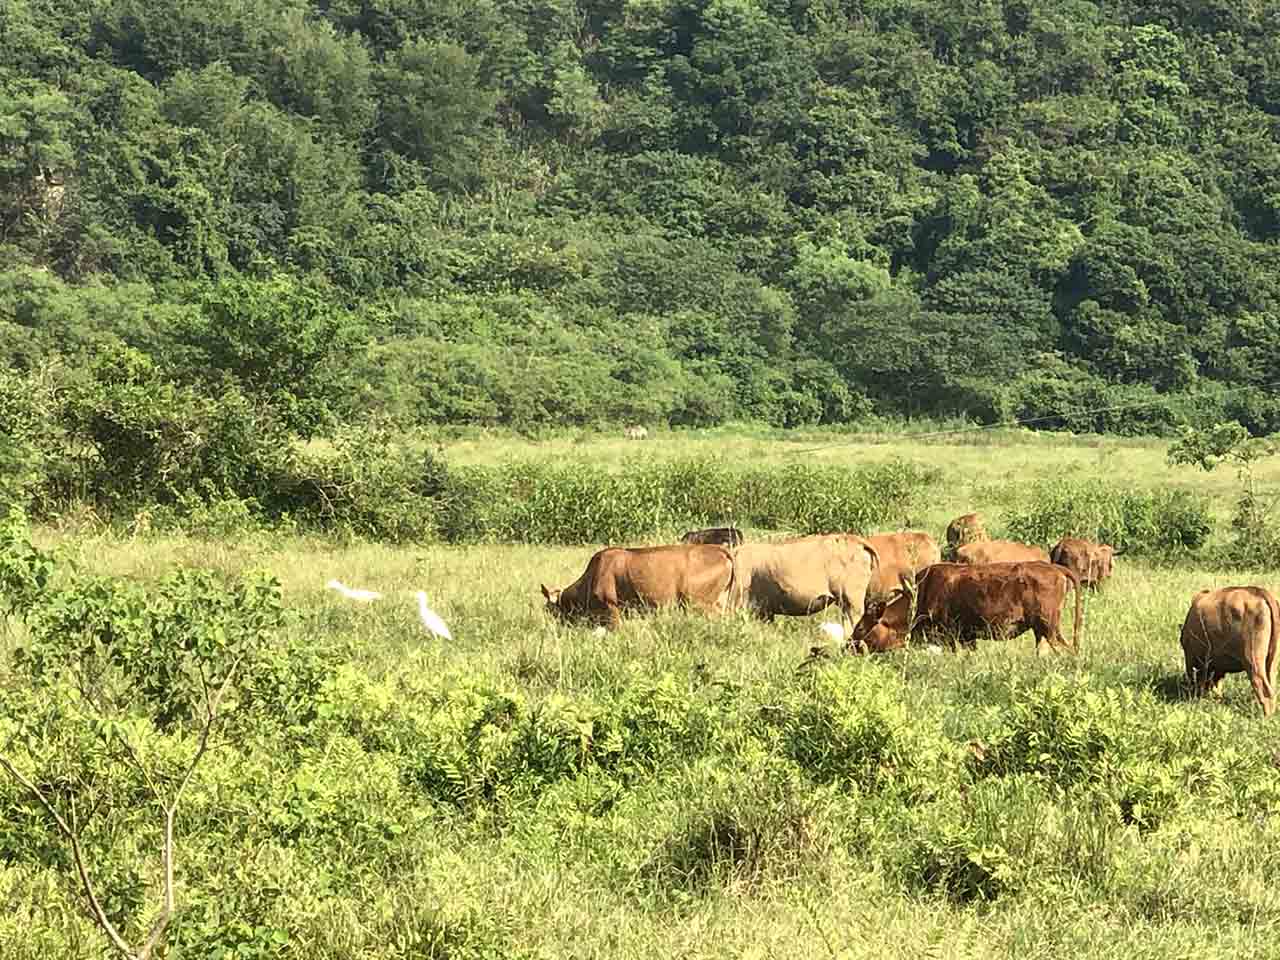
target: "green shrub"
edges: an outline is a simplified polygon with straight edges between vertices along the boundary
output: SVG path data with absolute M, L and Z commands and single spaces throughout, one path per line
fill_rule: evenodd
M 1015 493 L 1015 505 L 1006 518 L 1006 535 L 1025 543 L 1053 544 L 1063 536 L 1078 536 L 1107 543 L 1126 551 L 1159 555 L 1174 555 L 1201 548 L 1214 529 L 1206 498 L 1178 489 L 1152 491 L 1127 489 L 1094 481 L 1056 479 L 1020 486 Z
M 1050 676 L 1027 688 L 1015 689 L 1010 706 L 1001 712 L 1000 729 L 972 764 L 980 775 L 1003 776 L 1032 773 L 1060 786 L 1102 779 L 1125 760 L 1136 733 L 1133 717 L 1134 705 L 1132 693 L 1109 688 L 1097 691 L 1089 680 Z
M 909 803 L 927 798 L 944 789 L 951 749 L 934 720 L 910 712 L 904 701 L 904 686 L 892 673 L 874 666 L 857 669 L 826 669 L 815 672 L 784 702 L 781 718 L 774 721 L 780 728 L 783 751 L 818 783 L 873 792 L 888 790 Z

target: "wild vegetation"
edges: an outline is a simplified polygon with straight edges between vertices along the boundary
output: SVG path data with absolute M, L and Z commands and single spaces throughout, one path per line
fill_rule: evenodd
M 630 620 L 612 637 L 557 625 L 542 612 L 538 582 L 563 583 L 580 573 L 594 543 L 374 543 L 243 525 L 164 532 L 137 520 L 128 534 L 84 511 L 43 527 L 11 515 L 0 542 L 0 592 L 10 613 L 0 647 L 0 752 L 74 829 L 105 917 L 131 946 L 145 941 L 165 899 L 164 814 L 176 798 L 174 911 L 161 940 L 170 957 L 815 957 L 1073 955 L 1086 957 L 1269 956 L 1280 913 L 1271 877 L 1280 866 L 1280 793 L 1273 739 L 1242 678 L 1227 680 L 1221 698 L 1185 699 L 1177 630 L 1196 589 L 1273 578 L 1275 569 L 1231 567 L 1233 478 L 1166 460 L 1166 444 L 1025 434 L 798 445 L 745 436 L 687 436 L 649 469 L 647 490 L 714 490 L 768 471 L 808 478 L 761 494 L 779 531 L 801 526 L 823 479 L 848 474 L 837 495 L 863 508 L 867 529 L 924 528 L 939 536 L 949 517 L 977 506 L 994 534 L 1110 533 L 1130 539 L 1113 581 L 1087 598 L 1081 654 L 1035 657 L 1029 636 L 952 656 L 917 648 L 876 657 L 804 661 L 819 635 L 811 618 L 766 624 L 672 612 Z M 106 955 L 108 941 L 89 918 L 67 835 L 23 783 L 0 772 L 0 954 L 14 959 Z M 581 437 L 527 446 L 517 457 L 555 492 L 569 451 L 616 494 L 634 488 L 627 441 Z M 513 445 L 467 443 L 440 456 L 501 479 Z M 421 588 L 454 631 L 449 644 L 423 632 L 411 594 Z M 385 594 L 372 604 L 354 604 L 322 586 L 332 576 Z M 187 789 L 175 797 L 222 682 L 228 684 Z M 749 454 L 750 469 L 703 462 L 703 446 Z M 1252 461 L 1260 490 L 1274 481 L 1275 460 Z M 560 500 L 548 493 L 529 501 L 560 517 Z M 770 533 L 761 511 L 745 526 L 752 537 Z M 658 525 L 696 516 L 667 507 Z
M 173 399 L 187 419 L 251 416 L 303 437 L 330 434 L 339 420 L 538 428 L 631 421 L 704 426 L 740 419 L 781 426 L 858 422 L 870 414 L 1037 418 L 1042 427 L 1134 433 L 1170 432 L 1182 416 L 1238 421 L 1256 435 L 1280 429 L 1273 357 L 1280 355 L 1279 16 L 1273 6 L 1233 0 L 1207 8 L 1171 2 L 999 3 L 720 0 L 312 3 L 289 0 L 98 0 L 73 6 L 41 0 L 2 0 L 0 29 L 0 354 L 23 392 L 80 392 L 86 356 L 136 373 L 135 350 L 153 365 L 135 392 L 141 429 Z M 0 407 L 0 437 L 19 414 Z

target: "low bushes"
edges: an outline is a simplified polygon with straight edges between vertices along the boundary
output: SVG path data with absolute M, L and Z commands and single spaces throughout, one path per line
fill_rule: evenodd
M 1111 544 L 1128 552 L 1176 556 L 1202 548 L 1214 529 L 1207 498 L 1177 489 L 1150 490 L 1130 489 L 1094 481 L 1058 480 L 1033 482 L 1018 489 L 1015 502 L 1006 517 L 1006 535 L 1022 542 L 1051 545 L 1064 536 L 1078 536 Z

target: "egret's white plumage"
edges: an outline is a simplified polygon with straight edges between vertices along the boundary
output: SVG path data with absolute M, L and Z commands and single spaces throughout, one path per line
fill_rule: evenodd
M 845 633 L 843 624 L 829 621 L 820 623 L 819 629 L 834 640 L 838 642 L 845 640 Z
M 425 592 L 417 591 L 416 597 L 421 620 L 428 631 L 447 640 L 451 639 L 451 633 L 442 619 L 428 607 Z
M 363 602 L 369 602 L 381 598 L 382 594 L 376 591 L 348 587 L 336 579 L 330 579 L 325 586 L 336 591 L 348 599 Z

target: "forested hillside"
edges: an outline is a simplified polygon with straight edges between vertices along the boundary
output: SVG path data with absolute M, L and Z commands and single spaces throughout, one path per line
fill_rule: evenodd
M 37 397 L 59 404 L 58 430 L 73 431 L 104 391 L 132 390 L 161 407 L 243 404 L 301 436 L 328 432 L 335 416 L 385 415 L 400 424 L 578 424 L 630 421 L 694 426 L 744 418 L 784 426 L 843 422 L 869 413 L 1039 417 L 1078 407 L 1125 409 L 1042 424 L 1094 430 L 1159 431 L 1185 414 L 1238 419 L 1256 433 L 1280 430 L 1280 7 L 1238 0 L 1004 0 L 327 0 L 0 0 L 0 352 L 0 415 L 9 436 L 40 431 Z M 1142 404 L 1164 393 L 1184 402 Z

